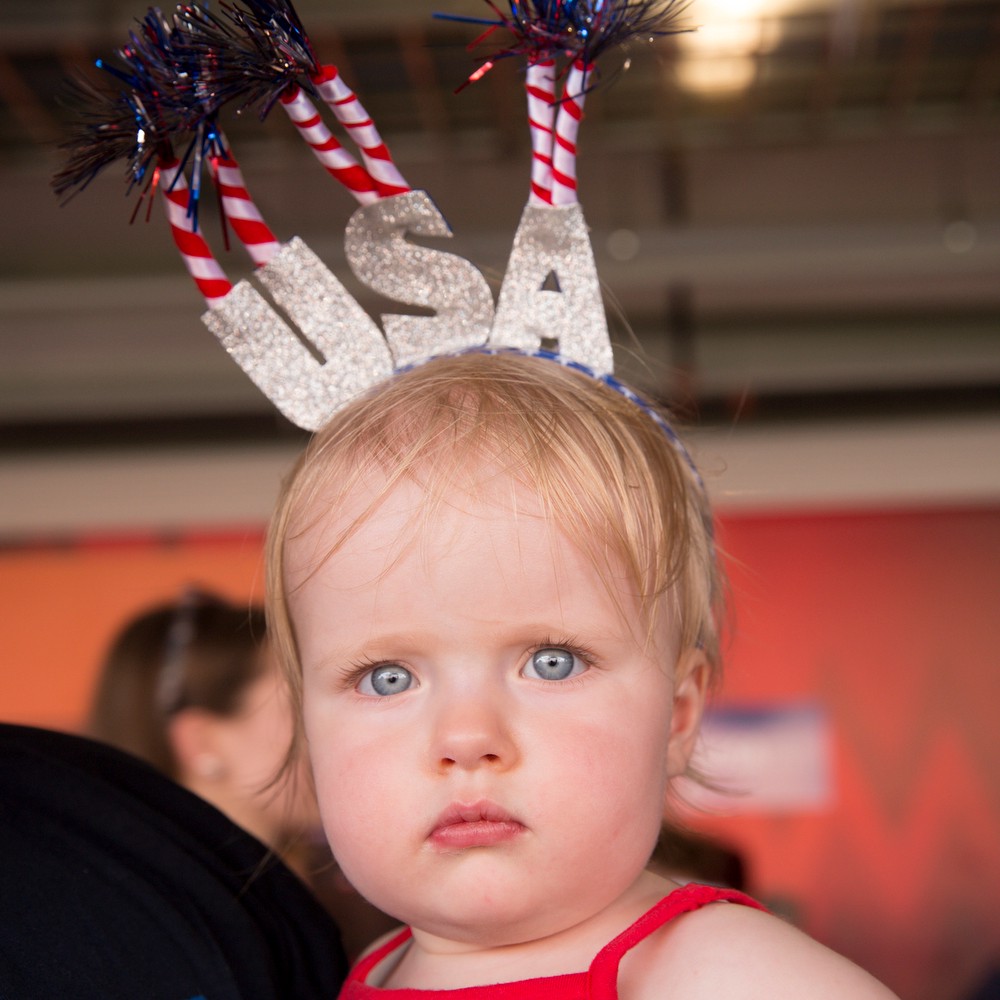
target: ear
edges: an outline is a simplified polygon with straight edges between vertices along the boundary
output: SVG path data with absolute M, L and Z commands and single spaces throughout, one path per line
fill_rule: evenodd
M 182 784 L 199 786 L 216 781 L 225 776 L 226 765 L 223 750 L 217 738 L 217 718 L 210 713 L 198 708 L 190 707 L 179 711 L 170 720 L 167 727 L 168 736 L 178 767 L 178 779 Z
M 697 737 L 706 701 L 710 672 L 708 661 L 703 651 L 697 647 L 683 651 L 679 656 L 676 669 L 670 737 L 668 752 L 668 772 L 671 779 L 686 772 Z

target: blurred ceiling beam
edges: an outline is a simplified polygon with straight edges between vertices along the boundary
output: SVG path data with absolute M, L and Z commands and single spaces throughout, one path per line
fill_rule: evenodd
M 60 133 L 56 121 L 6 53 L 0 50 L 0 102 L 6 104 L 12 114 L 29 139 L 36 144 L 43 145 L 55 142 Z
M 889 84 L 887 99 L 887 111 L 889 122 L 896 126 L 913 105 L 924 77 L 935 32 L 941 20 L 942 4 L 938 2 L 913 7 L 908 11 L 906 29 L 903 35 L 902 47 Z

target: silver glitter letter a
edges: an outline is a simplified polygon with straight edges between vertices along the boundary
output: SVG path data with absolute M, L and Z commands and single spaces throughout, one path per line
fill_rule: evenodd
M 588 366 L 600 375 L 612 372 L 612 353 L 597 273 L 587 227 L 579 204 L 555 207 L 527 205 L 523 212 L 500 294 L 493 328 L 488 342 L 493 346 L 507 346 L 529 351 L 537 350 L 545 339 L 557 341 L 560 355 Z M 559 290 L 544 288 L 550 275 L 554 275 Z

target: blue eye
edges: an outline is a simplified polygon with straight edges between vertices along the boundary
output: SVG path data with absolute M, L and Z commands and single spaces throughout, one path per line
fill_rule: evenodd
M 536 651 L 531 657 L 524 669 L 526 675 L 544 680 L 557 681 L 563 680 L 583 672 L 585 665 L 569 650 L 559 647 L 546 647 Z
M 361 680 L 358 686 L 359 692 L 367 695 L 388 696 L 406 691 L 413 685 L 414 679 L 412 674 L 405 668 L 396 664 L 387 664 L 376 667 L 367 673 Z

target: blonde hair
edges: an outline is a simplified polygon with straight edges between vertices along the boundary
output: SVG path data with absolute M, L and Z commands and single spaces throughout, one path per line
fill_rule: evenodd
M 358 485 L 377 473 L 385 485 L 368 510 L 333 543 L 330 553 L 346 540 L 401 478 L 417 479 L 427 492 L 429 509 L 443 500 L 463 469 L 485 461 L 536 491 L 547 515 L 569 538 L 585 540 L 584 547 L 602 566 L 617 558 L 639 594 L 640 607 L 650 629 L 663 611 L 672 612 L 679 626 L 680 649 L 701 647 L 714 675 L 720 670 L 718 620 L 721 589 L 712 538 L 711 515 L 702 486 L 688 460 L 649 413 L 601 381 L 548 360 L 512 353 L 490 355 L 474 352 L 435 359 L 403 373 L 345 407 L 314 438 L 284 484 L 267 539 L 268 631 L 297 698 L 301 682 L 297 645 L 288 607 L 285 566 L 287 540 L 308 528 L 304 512 L 315 506 L 314 521 L 326 510 L 336 510 Z

